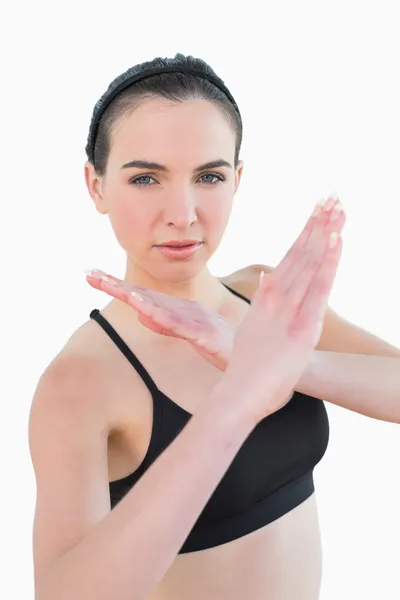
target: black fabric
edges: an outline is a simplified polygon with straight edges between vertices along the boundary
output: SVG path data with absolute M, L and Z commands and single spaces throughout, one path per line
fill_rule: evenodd
M 207 503 L 188 536 L 179 553 L 187 553 L 220 545 L 245 535 L 279 518 L 306 500 L 314 492 L 313 469 L 325 453 L 329 439 L 329 423 L 324 403 L 319 399 L 295 392 L 289 402 L 279 410 L 261 421 L 245 441 Z M 89 315 L 99 323 L 143 379 L 152 396 L 153 404 L 153 423 L 150 443 L 145 457 L 138 469 L 127 477 L 110 483 L 110 497 L 113 508 L 135 484 L 152 463 L 168 446 L 193 416 L 160 391 L 148 372 L 97 309 Z M 248 302 L 242 295 L 229 288 L 232 293 Z

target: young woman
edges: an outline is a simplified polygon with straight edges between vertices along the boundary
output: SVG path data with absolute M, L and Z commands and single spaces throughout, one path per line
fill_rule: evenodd
M 327 448 L 329 431 L 327 415 L 321 399 L 294 390 L 321 335 L 323 321 L 341 250 L 341 232 L 346 217 L 335 198 L 316 208 L 298 239 L 277 267 L 256 286 L 251 275 L 252 303 L 226 280 L 222 282 L 211 275 L 206 264 L 219 244 L 227 224 L 243 167 L 239 157 L 242 133 L 241 115 L 228 89 L 204 61 L 179 55 L 172 59 L 159 59 L 134 67 L 113 81 L 94 109 L 87 146 L 86 183 L 97 210 L 109 216 L 116 238 L 128 256 L 124 284 L 140 294 L 124 298 L 103 280 L 90 277 L 88 281 L 116 298 L 76 330 L 40 378 L 31 408 L 29 438 L 38 490 L 33 535 L 36 600 L 204 600 L 293 600 L 317 600 L 321 575 L 321 548 L 312 472 Z M 228 364 L 213 363 L 210 348 L 201 356 L 211 318 L 224 330 L 234 329 Z M 188 308 L 201 310 L 198 319 L 190 317 L 192 328 L 198 326 L 205 340 L 196 335 L 193 345 L 180 333 L 159 335 L 178 311 L 185 322 Z M 175 311 L 156 314 L 139 307 L 141 295 L 170 301 Z M 250 281 L 245 273 L 243 287 Z

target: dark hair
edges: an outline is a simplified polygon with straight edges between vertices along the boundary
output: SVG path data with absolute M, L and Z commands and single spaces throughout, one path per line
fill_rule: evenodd
M 96 104 L 92 116 L 86 148 L 86 153 L 89 161 L 94 165 L 96 172 L 104 176 L 111 145 L 111 139 L 114 125 L 119 118 L 131 114 L 143 99 L 156 96 L 160 96 L 176 102 L 180 102 L 197 98 L 208 100 L 217 105 L 228 118 L 236 134 L 235 161 L 235 166 L 238 165 L 243 132 L 242 119 L 238 108 L 229 91 L 223 82 L 206 62 L 201 59 L 177 53 L 174 58 L 159 58 L 133 66 L 111 82 L 106 91 Z M 129 82 L 132 77 L 142 74 L 150 69 L 161 69 L 163 68 L 173 68 L 174 72 L 159 72 L 131 84 Z M 194 72 L 178 72 L 180 67 L 184 70 Z M 124 89 L 124 82 L 129 86 Z M 118 88 L 123 88 L 119 93 Z

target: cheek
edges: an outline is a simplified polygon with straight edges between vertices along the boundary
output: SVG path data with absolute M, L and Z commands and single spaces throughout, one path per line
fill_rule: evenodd
M 220 229 L 226 225 L 229 219 L 231 213 L 233 201 L 233 193 L 226 188 L 214 194 L 203 204 L 203 217 L 206 222 L 209 229 Z
M 141 246 L 143 241 L 149 238 L 149 233 L 154 215 L 152 215 L 150 207 L 144 203 L 140 202 L 133 198 L 124 196 L 114 200 L 112 209 L 109 213 L 111 224 L 117 239 L 121 246 L 126 250 Z

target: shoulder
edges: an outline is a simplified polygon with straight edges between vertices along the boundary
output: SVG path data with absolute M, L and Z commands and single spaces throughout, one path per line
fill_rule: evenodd
M 347 352 L 351 345 L 342 343 L 343 339 L 349 336 L 349 331 L 351 339 L 354 335 L 355 326 L 346 321 L 336 313 L 328 306 L 325 314 L 323 329 L 319 343 L 316 349 L 320 350 L 341 351 Z M 221 281 L 250 300 L 253 296 L 258 288 L 260 275 L 263 270 L 266 275 L 273 273 L 274 267 L 262 264 L 252 264 L 236 271 L 222 279 Z M 358 335 L 361 330 L 357 330 Z
M 221 281 L 242 295 L 251 300 L 258 287 L 260 275 L 262 271 L 267 274 L 271 273 L 273 271 L 273 267 L 262 264 L 253 264 L 240 269 L 227 276 L 222 278 Z
M 107 353 L 100 335 L 89 321 L 74 331 L 59 352 L 51 361 L 40 375 L 34 393 L 30 410 L 32 418 L 43 418 L 46 414 L 46 422 L 50 418 L 58 419 L 62 418 L 99 427 L 103 431 L 112 430 L 113 419 L 110 398 L 111 379 L 110 374 L 110 363 L 107 359 Z
M 115 344 L 94 319 L 88 319 L 73 332 L 58 355 L 53 360 L 41 375 L 34 398 L 48 398 L 39 404 L 53 403 L 56 411 L 70 411 L 69 418 L 82 421 L 93 421 L 96 426 L 107 432 L 108 437 L 113 440 L 126 433 L 127 427 L 133 435 L 141 435 L 143 422 L 148 412 L 148 393 L 138 373 L 125 358 Z M 132 342 L 136 349 L 141 343 L 131 331 L 126 337 L 105 311 L 101 311 L 107 318 L 130 347 Z
M 400 356 L 400 350 L 367 330 L 347 320 L 328 306 L 325 313 L 322 333 L 316 350 L 334 352 L 377 355 L 378 356 Z M 224 283 L 247 298 L 251 300 L 258 287 L 260 274 L 263 270 L 267 274 L 273 273 L 274 267 L 261 264 L 254 264 L 236 271 L 222 279 Z
M 36 387 L 31 406 L 31 415 L 41 414 L 46 416 L 46 421 L 49 416 L 72 419 L 77 418 L 82 422 L 88 422 L 104 416 L 104 408 L 106 404 L 106 390 L 104 372 L 104 362 L 101 357 L 93 352 L 85 352 L 83 347 L 78 348 L 67 344 L 50 363 L 41 374 Z M 100 427 L 106 427 L 106 418 Z

